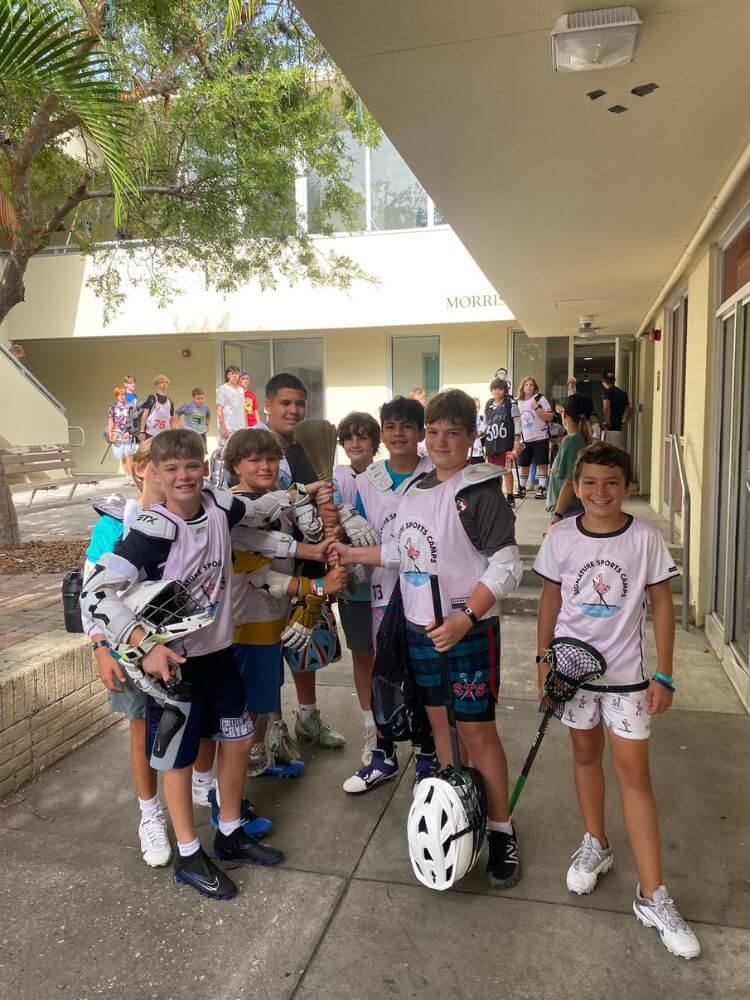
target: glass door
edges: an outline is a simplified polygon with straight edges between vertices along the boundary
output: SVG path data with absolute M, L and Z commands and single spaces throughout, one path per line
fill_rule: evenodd
M 676 434 L 682 438 L 684 431 L 685 369 L 688 301 L 686 295 L 671 309 L 666 344 L 667 355 L 664 370 L 664 381 L 666 392 L 666 412 L 663 448 L 663 472 L 662 495 L 664 506 L 677 514 L 681 514 L 682 498 L 681 484 L 676 470 L 671 475 L 673 458 L 671 442 L 671 435 Z
M 714 613 L 723 626 L 725 616 L 726 602 L 727 565 L 731 488 L 730 484 L 732 469 L 732 443 L 731 424 L 729 419 L 722 419 L 721 424 L 721 431 L 718 435 L 718 493 L 715 526 L 715 556 L 713 588 L 714 592 L 713 607 Z M 732 314 L 723 321 L 721 329 L 721 355 L 720 400 L 729 400 L 733 398 L 733 371 L 735 347 L 734 315 Z M 721 406 L 721 413 L 728 414 L 727 410 Z
M 750 545 L 748 539 L 750 528 L 750 304 L 746 304 L 742 309 L 741 362 L 740 368 L 742 375 L 738 385 L 739 449 L 735 551 L 735 574 L 732 622 L 732 639 L 741 662 L 747 667 L 750 660 Z

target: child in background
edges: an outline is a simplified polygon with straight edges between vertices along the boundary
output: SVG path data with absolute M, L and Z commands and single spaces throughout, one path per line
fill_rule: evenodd
M 380 407 L 381 438 L 389 457 L 371 465 L 356 478 L 357 493 L 355 505 L 360 514 L 374 527 L 384 546 L 392 537 L 392 529 L 405 492 L 414 481 L 433 467 L 430 459 L 418 457 L 418 445 L 424 440 L 424 409 L 418 400 L 397 396 Z M 395 744 L 376 735 L 376 745 L 371 750 L 371 759 L 342 785 L 348 794 L 364 794 L 379 784 L 394 777 L 399 772 Z M 377 634 L 398 578 L 398 572 L 377 565 L 371 573 L 370 590 L 373 650 L 377 648 Z M 425 745 L 415 753 L 416 783 L 436 769 L 434 746 Z
M 354 683 L 364 720 L 365 739 L 362 757 L 363 764 L 369 764 L 376 742 L 377 734 L 371 706 L 371 684 L 373 664 L 372 615 L 369 579 L 358 584 L 354 593 L 344 593 L 338 597 L 339 614 L 347 645 L 352 654 Z M 338 441 L 350 461 L 350 465 L 337 465 L 333 471 L 334 481 L 345 504 L 356 506 L 357 488 L 355 479 L 369 467 L 380 446 L 380 426 L 369 413 L 353 412 L 343 418 L 337 429 Z
M 136 381 L 134 376 L 130 375 L 126 375 L 122 380 L 122 384 L 126 391 L 126 401 L 131 408 L 138 405 L 138 398 L 135 390 L 136 388 Z
M 521 434 L 520 412 L 510 396 L 510 388 L 507 381 L 496 377 L 490 384 L 491 399 L 486 404 L 485 413 L 484 444 L 488 463 L 507 469 L 512 458 L 520 453 L 522 443 Z M 508 471 L 504 475 L 504 490 L 507 502 L 511 508 L 515 507 L 513 480 L 512 472 Z
M 168 395 L 170 380 L 166 375 L 161 374 L 154 377 L 153 382 L 155 392 L 149 395 L 144 402 L 141 417 L 139 436 L 139 441 L 146 440 L 167 429 L 174 429 L 177 425 L 177 419 L 174 413 L 174 403 Z
M 248 372 L 241 371 L 238 383 L 244 394 L 244 405 L 246 417 L 246 425 L 250 428 L 254 427 L 259 423 L 257 398 L 255 393 L 250 387 L 251 378 Z
M 251 749 L 249 774 L 253 777 L 263 776 L 296 777 L 304 771 L 304 762 L 285 753 L 290 738 L 281 712 L 281 689 L 284 678 L 282 640 L 299 636 L 303 642 L 306 635 L 293 627 L 287 636 L 287 623 L 291 597 L 304 596 L 304 605 L 296 618 L 303 619 L 309 624 L 317 618 L 325 595 L 332 594 L 346 585 L 346 568 L 333 569 L 319 580 L 293 575 L 294 558 L 324 561 L 327 541 L 312 544 L 292 541 L 292 522 L 282 513 L 264 529 L 235 529 L 233 551 L 234 560 L 233 577 L 234 655 L 244 687 L 247 705 L 255 727 L 255 741 Z M 255 501 L 275 488 L 283 452 L 274 435 L 266 429 L 247 429 L 234 432 L 225 447 L 224 460 L 227 471 L 240 478 L 235 493 Z
M 473 766 L 482 774 L 487 797 L 489 855 L 485 874 L 490 886 L 507 889 L 518 880 L 519 868 L 516 834 L 508 814 L 508 767 L 495 719 L 500 677 L 500 636 L 499 601 L 517 587 L 524 572 L 514 534 L 514 517 L 504 498 L 500 483 L 501 471 L 486 465 L 469 465 L 468 453 L 476 432 L 475 402 L 465 393 L 456 389 L 441 392 L 429 401 L 425 414 L 427 448 L 434 468 L 416 481 L 402 498 L 392 529 L 383 533 L 383 546 L 352 549 L 335 542 L 333 548 L 345 564 L 356 562 L 399 570 L 409 652 L 416 682 L 420 688 L 443 768 L 451 762 L 449 730 L 442 683 L 441 654 L 447 654 L 459 738 Z M 436 627 L 429 578 L 439 575 L 444 623 Z
M 192 389 L 191 401 L 184 404 L 176 411 L 177 415 L 182 418 L 182 425 L 188 429 L 195 431 L 202 438 L 205 447 L 210 420 L 210 410 L 205 404 L 205 391 L 199 387 Z
M 573 472 L 574 490 L 585 512 L 555 524 L 545 536 L 533 568 L 544 580 L 538 615 L 538 680 L 541 689 L 549 668 L 544 656 L 553 636 L 566 635 L 588 642 L 602 654 L 608 667 L 603 677 L 584 688 L 565 706 L 562 721 L 571 734 L 575 783 L 585 833 L 566 876 L 568 890 L 577 894 L 591 893 L 600 875 L 610 870 L 614 859 L 605 833 L 605 782 L 602 764 L 606 728 L 621 800 L 622 811 L 639 878 L 632 907 L 639 922 L 657 929 L 668 952 L 689 959 L 701 954 L 698 939 L 680 915 L 663 882 L 657 811 L 649 772 L 649 742 L 652 718 L 670 709 L 675 688 L 673 677 L 674 610 L 670 582 L 679 572 L 656 527 L 640 521 L 621 510 L 633 480 L 629 454 L 614 446 L 597 441 L 579 452 Z M 648 679 L 644 654 L 645 645 L 646 591 L 652 604 L 658 669 Z

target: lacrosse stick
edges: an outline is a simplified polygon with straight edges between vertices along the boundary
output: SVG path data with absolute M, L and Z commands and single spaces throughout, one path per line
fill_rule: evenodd
M 313 468 L 318 479 L 329 483 L 333 483 L 333 468 L 335 460 L 337 442 L 336 427 L 328 421 L 320 419 L 312 419 L 301 423 L 295 429 L 295 439 L 301 445 Z M 316 504 L 319 516 L 324 526 L 324 534 L 325 538 L 338 537 L 339 522 L 337 506 L 332 500 L 323 504 Z M 335 560 L 329 563 L 334 566 Z
M 551 667 L 544 684 L 545 693 L 541 700 L 539 710 L 544 713 L 533 743 L 511 795 L 508 812 L 512 813 L 525 784 L 551 718 L 562 718 L 564 704 L 572 698 L 580 687 L 602 677 L 606 670 L 606 663 L 602 655 L 594 648 L 585 642 L 568 637 L 559 637 L 552 640 L 546 658 Z

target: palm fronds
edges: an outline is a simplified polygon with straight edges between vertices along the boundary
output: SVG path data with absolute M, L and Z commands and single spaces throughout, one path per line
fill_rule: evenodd
M 131 106 L 120 99 L 106 57 L 86 30 L 73 27 L 64 9 L 52 0 L 0 0 L 0 84 L 12 83 L 44 100 L 49 97 L 57 101 L 56 117 L 68 118 L 94 141 L 100 152 L 110 178 L 114 195 L 115 220 L 119 221 L 123 204 L 135 187 L 127 166 L 127 137 L 133 121 Z

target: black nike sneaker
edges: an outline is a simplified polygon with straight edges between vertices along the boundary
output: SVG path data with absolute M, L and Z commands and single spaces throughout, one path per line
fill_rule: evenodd
M 187 857 L 178 856 L 174 864 L 173 877 L 175 882 L 190 886 L 204 896 L 219 900 L 232 899 L 237 893 L 237 885 L 222 870 L 215 865 L 201 847 L 197 852 Z
M 223 860 L 235 860 L 257 865 L 270 866 L 279 864 L 284 858 L 283 852 L 257 842 L 245 832 L 244 828 L 240 827 L 227 836 L 217 830 L 214 841 L 214 853 L 217 858 Z
M 487 883 L 496 888 L 509 888 L 517 882 L 519 877 L 519 861 L 515 829 L 511 835 L 500 831 L 488 831 L 489 853 L 486 870 Z
M 519 485 L 515 493 L 515 497 L 519 499 L 526 499 L 526 487 Z
M 513 492 L 508 494 L 504 494 L 506 501 L 511 509 L 514 509 L 516 505 L 515 498 Z

